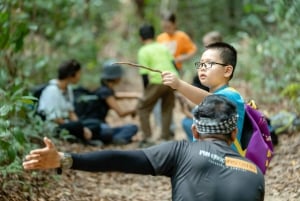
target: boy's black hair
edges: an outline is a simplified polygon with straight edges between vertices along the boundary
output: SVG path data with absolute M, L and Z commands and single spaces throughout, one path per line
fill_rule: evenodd
M 58 79 L 60 80 L 75 76 L 76 73 L 81 69 L 81 65 L 78 61 L 74 59 L 70 59 L 70 60 L 65 61 L 62 63 L 60 65 L 58 69 Z
M 148 24 L 145 24 L 141 26 L 139 30 L 139 35 L 141 36 L 142 40 L 153 39 L 154 39 L 155 35 L 155 30 L 153 26 Z
M 222 62 L 226 64 L 230 65 L 233 67 L 233 71 L 230 77 L 230 80 L 233 76 L 233 74 L 236 66 L 237 60 L 237 52 L 235 48 L 229 44 L 224 42 L 215 42 L 217 43 L 208 44 L 210 45 L 206 46 L 206 49 L 216 49 L 220 51 L 220 56 L 223 61 Z

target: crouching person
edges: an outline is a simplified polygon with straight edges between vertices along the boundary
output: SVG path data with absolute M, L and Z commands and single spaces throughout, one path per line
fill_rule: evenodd
M 187 200 L 211 200 L 234 201 L 264 201 L 264 178 L 262 173 L 256 165 L 236 152 L 231 149 L 230 144 L 234 141 L 237 131 L 237 112 L 234 104 L 229 101 L 222 95 L 208 95 L 200 105 L 196 106 L 193 115 L 193 122 L 192 129 L 194 137 L 198 140 L 197 142 L 179 141 L 170 141 L 144 149 L 134 150 L 105 150 L 81 154 L 77 153 L 67 153 L 59 152 L 49 138 L 44 138 L 45 147 L 41 149 L 32 150 L 23 163 L 23 167 L 28 170 L 32 169 L 42 169 L 59 168 L 64 170 L 70 168 L 76 170 L 95 172 L 102 172 L 115 171 L 127 173 L 144 174 L 152 175 L 156 176 L 161 175 L 170 177 L 172 185 L 172 200 L 180 201 Z

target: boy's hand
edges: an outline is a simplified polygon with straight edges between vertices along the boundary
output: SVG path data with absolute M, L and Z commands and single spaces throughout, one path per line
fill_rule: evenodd
M 37 149 L 33 150 L 25 157 L 25 161 L 23 163 L 23 168 L 27 170 L 48 169 L 56 168 L 60 167 L 60 160 L 62 153 L 59 153 L 56 149 L 55 145 L 53 144 L 51 140 L 46 137 L 44 139 L 45 147 L 41 149 Z
M 169 86 L 174 89 L 178 89 L 180 84 L 180 79 L 173 73 L 166 71 L 167 72 L 162 72 L 162 80 L 163 84 Z

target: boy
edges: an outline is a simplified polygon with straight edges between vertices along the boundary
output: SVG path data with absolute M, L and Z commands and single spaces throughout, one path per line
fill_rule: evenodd
M 193 140 L 193 136 L 190 127 L 191 129 L 192 121 L 192 116 L 191 111 L 195 104 L 188 102 L 190 101 L 185 101 L 184 99 L 180 99 L 183 100 L 179 103 L 181 103 L 183 113 L 186 115 L 182 121 L 182 127 L 185 132 L 185 133 L 187 136 L 188 140 Z M 207 45 L 212 44 L 218 42 L 223 42 L 222 36 L 220 32 L 216 31 L 210 31 L 203 36 L 202 41 L 204 47 L 209 46 Z M 193 78 L 192 84 L 204 90 L 209 91 L 209 88 L 203 85 L 202 84 L 199 79 L 197 74 Z
M 181 80 L 175 75 L 169 72 L 163 72 L 162 75 L 164 84 L 169 86 L 177 90 L 186 97 L 190 100 L 196 104 L 201 103 L 205 97 L 211 94 L 220 94 L 226 97 L 236 105 L 238 114 L 238 123 L 237 121 L 238 133 L 235 141 L 232 145 L 232 148 L 237 151 L 241 154 L 243 153 L 239 143 L 241 138 L 241 133 L 243 128 L 244 116 L 245 112 L 244 105 L 244 101 L 241 95 L 234 89 L 229 86 L 229 82 L 233 76 L 237 60 L 237 53 L 234 47 L 226 43 L 222 42 L 219 42 L 208 45 L 202 55 L 200 61 L 195 63 L 195 66 L 198 72 L 198 77 L 202 84 L 208 87 L 210 91 L 206 91 L 197 87 L 193 86 L 182 80 Z

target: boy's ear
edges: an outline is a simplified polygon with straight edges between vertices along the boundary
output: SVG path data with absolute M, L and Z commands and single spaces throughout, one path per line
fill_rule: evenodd
M 230 65 L 228 65 L 224 67 L 225 69 L 224 76 L 230 78 L 233 73 L 233 67 Z

